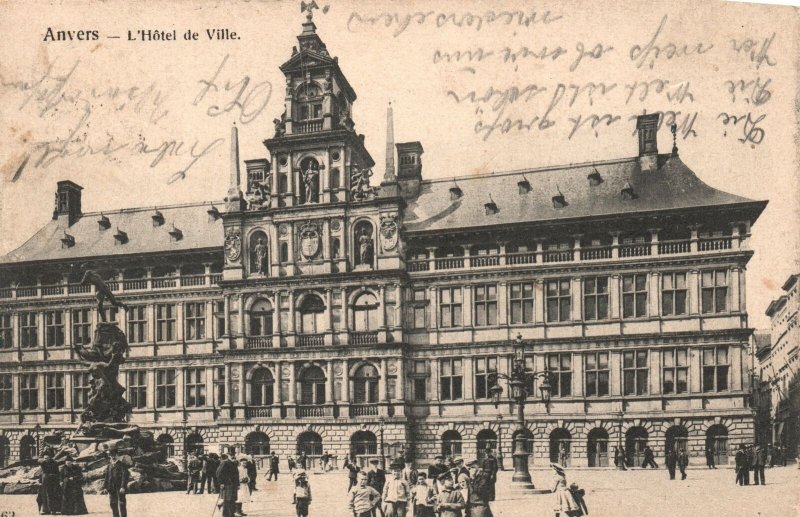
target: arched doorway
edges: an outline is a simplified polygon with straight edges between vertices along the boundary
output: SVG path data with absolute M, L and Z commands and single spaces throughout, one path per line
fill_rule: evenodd
M 626 443 L 625 447 L 626 451 L 626 461 L 629 466 L 641 466 L 644 461 L 644 450 L 647 446 L 648 440 L 648 434 L 647 430 L 640 426 L 630 427 L 626 433 Z
M 587 447 L 588 463 L 588 467 L 608 467 L 608 450 L 609 436 L 607 431 L 602 428 L 595 428 L 590 431 L 588 435 Z
M 194 453 L 195 455 L 199 455 L 203 454 L 204 450 L 203 439 L 200 434 L 195 432 L 188 435 L 185 440 L 185 445 L 187 453 L 188 454 Z
M 251 398 L 250 405 L 256 407 L 268 406 L 272 405 L 274 398 L 274 380 L 272 374 L 268 368 L 259 368 L 252 374 L 251 385 Z
M 270 450 L 269 437 L 263 432 L 256 431 L 248 434 L 245 439 L 245 450 L 246 454 L 256 456 L 265 456 L 269 454 Z
M 719 424 L 709 427 L 706 433 L 706 448 L 713 451 L 715 465 L 723 465 L 728 463 L 728 432 L 726 426 Z
M 326 378 L 325 374 L 321 368 L 317 366 L 311 366 L 303 371 L 300 379 L 301 395 L 301 404 L 308 405 L 324 404 L 326 401 L 326 395 L 325 390 Z
M 300 434 L 297 439 L 297 454 L 305 453 L 308 459 L 306 468 L 310 469 L 316 466 L 320 457 L 323 453 L 322 438 L 318 433 L 311 431 L 307 431 Z
M 497 455 L 497 435 L 492 429 L 483 429 L 476 435 L 477 458 L 482 461 L 486 456 L 486 450 L 487 448 L 491 450 L 493 454 Z
M 164 462 L 170 457 L 175 455 L 174 441 L 173 437 L 168 434 L 162 434 L 157 437 L 156 441 L 161 447 L 161 461 Z
M 350 453 L 360 467 L 365 467 L 370 459 L 378 456 L 378 448 L 377 439 L 374 432 L 364 430 L 355 432 L 351 437 L 350 449 Z
M 571 466 L 571 434 L 566 428 L 558 428 L 551 432 L 550 437 L 550 459 L 551 463 L 556 463 L 565 466 Z
M 10 444 L 9 439 L 5 436 L 0 436 L 0 468 L 3 468 L 9 465 L 10 459 Z
M 462 454 L 462 439 L 460 433 L 454 430 L 448 430 L 443 433 L 441 438 L 442 442 L 442 456 L 453 458 Z
M 665 432 L 665 453 L 669 453 L 669 451 L 673 450 L 677 453 L 682 449 L 687 450 L 688 432 L 686 428 L 682 426 L 672 426 Z
M 20 440 L 20 461 L 32 461 L 36 459 L 38 455 L 36 441 L 34 437 L 30 435 L 24 435 Z

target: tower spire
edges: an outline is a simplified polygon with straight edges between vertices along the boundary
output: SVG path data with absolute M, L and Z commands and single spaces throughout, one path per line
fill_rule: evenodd
M 242 195 L 240 185 L 239 151 L 238 136 L 238 129 L 234 122 L 231 131 L 231 144 L 230 167 L 230 181 L 228 193 L 226 200 L 228 202 L 226 207 L 228 211 L 237 211 L 242 209 L 241 205 Z
M 393 112 L 391 103 L 390 101 L 387 110 L 387 122 L 386 145 L 385 172 L 383 182 L 392 182 L 396 181 L 395 170 L 395 148 L 393 124 Z

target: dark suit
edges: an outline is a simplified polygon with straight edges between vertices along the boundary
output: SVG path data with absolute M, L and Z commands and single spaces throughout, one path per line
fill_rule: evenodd
M 766 465 L 765 451 L 760 447 L 755 449 L 753 459 L 753 463 L 754 485 L 765 485 L 765 463 Z
M 654 453 L 650 447 L 645 447 L 644 452 L 644 458 L 643 462 L 641 466 L 643 468 L 647 468 L 645 467 L 650 466 L 653 468 L 659 468 L 654 459 Z
M 682 478 L 680 479 L 685 480 L 686 478 L 686 469 L 690 460 L 686 451 L 681 451 L 678 455 L 678 465 Z
M 678 459 L 677 455 L 674 450 L 670 449 L 667 453 L 666 460 L 665 462 L 669 473 L 670 480 L 675 480 L 675 471 Z
M 235 462 L 225 458 L 221 463 L 217 470 L 216 475 L 220 485 L 220 492 L 223 503 L 222 512 L 223 517 L 234 517 L 236 509 L 236 502 L 239 483 L 238 467 Z
M 495 501 L 495 488 L 497 479 L 498 463 L 496 459 L 493 455 L 487 453 L 487 454 L 482 463 L 482 470 L 488 474 L 490 481 L 490 487 L 487 493 L 488 501 Z
M 736 484 L 740 485 L 744 485 L 744 476 L 746 469 L 746 461 L 745 459 L 746 455 L 744 450 L 740 448 L 735 454 L 735 462 L 736 480 Z
M 107 468 L 104 483 L 104 489 L 108 492 L 110 505 L 112 510 L 113 517 L 127 517 L 126 502 L 126 496 L 127 486 L 129 479 L 129 472 L 128 467 L 123 461 L 112 459 Z
M 270 471 L 268 477 L 268 481 L 274 480 L 277 481 L 279 472 L 279 458 L 272 454 L 269 458 L 269 467 Z

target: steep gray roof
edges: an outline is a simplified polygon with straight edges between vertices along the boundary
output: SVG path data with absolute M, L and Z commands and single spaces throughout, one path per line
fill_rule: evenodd
M 659 155 L 658 160 L 659 167 L 653 171 L 642 171 L 637 157 L 627 159 L 481 175 L 423 181 L 420 196 L 409 201 L 404 222 L 408 232 L 426 232 L 460 228 L 466 228 L 603 216 L 641 212 L 729 205 L 757 202 L 718 190 L 703 183 L 677 156 Z M 568 206 L 555 208 L 552 199 L 561 191 Z M 591 185 L 588 176 L 596 171 L 603 180 L 599 185 Z M 460 199 L 451 200 L 450 189 L 456 186 L 464 193 Z M 628 184 L 636 196 L 632 199 L 625 199 L 621 192 Z M 532 189 L 523 195 L 517 184 L 526 179 Z M 487 215 L 485 206 L 491 199 L 497 207 L 498 212 Z
M 222 248 L 223 238 L 222 218 L 212 219 L 207 212 L 213 205 L 209 202 L 160 207 L 137 208 L 83 214 L 71 227 L 65 228 L 56 220 L 51 220 L 23 244 L 0 259 L 0 263 L 20 263 L 33 261 L 68 260 L 97 257 L 194 250 L 212 248 Z M 118 229 L 126 233 L 128 241 L 122 245 L 113 238 Z M 65 232 L 74 238 L 74 246 L 64 247 L 61 242 Z M 164 222 L 161 226 L 154 226 L 153 217 L 157 210 L 162 214 Z M 101 230 L 98 221 L 102 215 L 108 218 L 110 225 L 109 229 Z M 169 232 L 173 230 L 173 226 L 183 234 L 179 241 L 172 238 Z M 223 207 L 222 203 L 215 203 L 218 209 Z

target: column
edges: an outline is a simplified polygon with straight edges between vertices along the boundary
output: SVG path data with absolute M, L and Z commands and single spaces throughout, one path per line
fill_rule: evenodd
M 688 275 L 687 282 L 688 312 L 691 315 L 699 314 L 700 290 L 699 281 L 700 279 L 699 270 L 691 270 Z
M 274 363 L 274 367 L 275 393 L 274 397 L 273 405 L 278 405 L 282 404 L 283 398 L 282 375 L 283 361 L 278 361 Z
M 440 383 L 439 378 L 439 360 L 432 360 L 428 362 L 430 370 L 430 385 L 429 390 L 430 400 L 433 402 L 438 402 L 439 398 L 439 387 Z
M 611 256 L 614 259 L 619 258 L 619 242 L 620 232 L 611 232 L 612 239 L 612 243 Z
M 729 378 L 729 387 L 731 391 L 739 391 L 742 387 L 742 377 L 747 375 L 746 360 L 742 361 L 743 357 L 744 347 L 737 345 L 733 345 L 729 347 L 728 354 L 730 367 Z
M 509 321 L 508 315 L 509 311 L 508 290 L 508 283 L 504 281 L 499 283 L 497 295 L 497 308 L 498 312 L 497 317 L 497 321 L 498 325 L 503 326 L 508 325 Z
M 429 305 L 430 312 L 429 316 L 430 328 L 434 332 L 438 327 L 438 289 L 432 286 L 429 288 L 430 294 L 429 298 L 430 300 L 430 307 Z
M 346 287 L 341 287 L 341 307 L 340 311 L 341 324 L 340 322 L 341 329 L 338 330 L 341 332 L 340 343 L 348 343 L 349 322 L 350 320 L 348 312 L 347 305 L 348 292 Z
M 65 396 L 64 398 L 65 406 L 64 406 L 66 410 L 72 410 L 72 393 L 73 377 L 72 372 L 68 371 L 64 373 L 64 391 Z M 120 383 L 125 389 L 126 385 L 126 376 L 123 371 L 120 375 Z
M 612 320 L 620 318 L 620 274 L 614 274 L 610 276 L 609 287 L 609 315 Z
M 293 362 L 289 362 L 289 398 L 288 403 L 292 405 L 297 404 L 296 395 L 297 390 L 296 375 L 295 366 Z
M 429 266 L 429 270 L 432 271 L 436 270 L 436 264 L 435 260 L 436 247 L 426 247 L 428 258 Z
M 462 325 L 465 327 L 473 327 L 473 294 L 471 285 L 465 285 L 461 287 L 462 293 Z
M 186 373 L 185 368 L 181 367 L 176 368 L 175 388 L 176 396 L 176 407 L 180 410 L 185 409 L 185 383 Z
M 499 266 L 503 266 L 507 265 L 507 256 L 506 258 L 507 249 L 506 251 L 507 242 L 498 242 L 499 248 Z
M 571 358 L 573 375 L 572 376 L 572 390 L 573 396 L 578 397 L 584 396 L 584 366 L 582 354 L 577 352 L 572 354 Z
M 648 293 L 649 317 L 657 317 L 661 314 L 660 309 L 660 303 L 661 299 L 660 290 L 661 276 L 660 272 L 655 271 L 651 271 L 649 279 L 649 291 Z
M 739 309 L 742 312 L 746 312 L 746 278 L 745 269 L 739 269 L 740 294 L 739 301 L 740 304 Z
M 246 371 L 246 364 L 242 362 L 238 364 L 240 374 L 238 379 L 239 399 L 239 404 L 244 404 L 246 393 L 246 385 L 245 381 Z
M 237 334 L 241 336 L 245 334 L 244 330 L 245 326 L 244 311 L 244 296 L 241 292 L 238 295 L 238 312 L 239 326 Z
M 621 369 L 622 353 L 618 351 L 609 351 L 609 375 L 610 395 L 618 397 L 622 395 L 622 371 Z
M 230 296 L 225 294 L 224 299 L 224 308 L 225 330 L 224 335 L 228 336 L 231 334 L 230 331 Z
M 333 327 L 333 318 L 332 314 L 333 310 L 332 305 L 332 289 L 329 288 L 325 290 L 325 302 L 326 306 L 325 321 L 326 328 L 325 332 L 324 341 L 325 345 L 330 346 L 334 345 L 333 334 L 334 336 Z
M 386 305 L 386 290 L 385 285 L 380 285 L 379 290 L 379 297 L 380 309 L 378 314 L 379 316 L 379 329 L 386 329 L 386 315 L 385 311 Z
M 40 311 L 36 313 L 37 327 L 37 347 L 41 349 L 45 346 L 46 324 L 45 316 L 44 311 Z
M 225 373 L 225 405 L 229 407 L 233 404 L 232 390 L 232 370 L 231 363 L 224 363 Z
M 544 281 L 538 278 L 534 280 L 534 323 L 539 324 L 544 323 L 545 319 L 545 305 L 546 303 L 544 289 Z
M 156 309 L 155 304 L 149 303 L 146 307 L 147 321 L 149 342 L 156 342 L 157 335 L 156 330 Z M 93 328 L 96 328 L 96 321 L 97 323 L 96 314 L 96 308 L 92 308 L 92 312 Z
M 404 305 L 402 298 L 402 290 L 400 284 L 397 284 L 394 286 L 395 290 L 395 302 L 394 309 L 395 313 L 394 317 L 395 327 L 402 329 L 403 327 L 403 316 L 402 309 Z
M 576 234 L 572 236 L 573 238 L 573 261 L 577 262 L 581 260 L 581 244 L 580 240 L 582 236 L 581 234 Z
M 147 409 L 154 409 L 156 406 L 156 371 L 152 369 L 146 371 L 147 398 Z
M 472 355 L 462 357 L 463 387 L 463 398 L 467 401 L 471 401 L 475 399 L 474 386 L 473 364 L 474 362 Z
M 296 333 L 295 324 L 295 297 L 294 292 L 292 289 L 289 293 L 289 323 L 288 321 L 289 328 L 287 329 L 289 333 Z
M 333 360 L 328 360 L 326 367 L 326 401 L 330 404 L 334 403 L 334 373 Z
M 649 374 L 649 393 L 654 394 L 661 394 L 662 378 L 662 355 L 658 349 L 651 349 L 649 356 L 650 373 Z
M 689 362 L 689 392 L 694 393 L 702 393 L 701 374 L 702 373 L 701 366 L 701 350 L 698 348 L 690 348 L 688 360 Z
M 693 225 L 689 227 L 691 232 L 690 243 L 690 253 L 698 253 L 699 233 L 699 225 Z
M 736 267 L 731 268 L 729 275 L 731 289 L 730 298 L 730 312 L 738 312 L 740 309 L 740 268 Z
M 73 332 L 72 331 L 72 313 L 71 309 L 66 309 L 63 311 L 64 325 L 64 344 L 67 349 L 71 349 L 73 344 L 72 339 Z M 126 310 L 122 309 L 120 311 L 120 328 L 125 332 L 127 328 L 126 321 L 128 319 L 121 316 L 126 315 Z
M 405 396 L 405 376 L 404 359 L 401 357 L 397 359 L 397 378 L 395 394 L 395 400 L 399 402 L 404 402 L 406 397 Z
M 571 288 L 572 306 L 571 317 L 572 321 L 578 322 L 582 321 L 582 299 L 581 278 L 577 277 L 571 279 L 572 284 Z
M 323 220 L 322 243 L 322 251 L 324 259 L 328 264 L 331 260 L 330 244 L 331 240 L 330 223 L 328 219 Z M 323 181 L 320 181 L 320 186 L 319 199 L 320 203 L 328 201 L 323 199 L 323 195 L 330 195 L 327 187 L 323 190 L 322 185 Z M 328 169 L 320 170 L 319 178 L 327 180 L 329 174 Z
M 348 365 L 348 361 L 345 359 L 341 361 L 343 373 L 342 385 L 341 394 L 342 403 L 346 405 L 349 404 L 350 398 L 350 383 Z
M 656 228 L 648 230 L 651 236 L 651 248 L 650 252 L 651 256 L 655 256 L 659 254 L 659 237 L 658 232 L 660 231 Z
M 184 342 L 184 302 L 178 302 L 175 306 L 176 311 L 175 314 L 176 329 L 176 333 L 175 337 L 178 342 Z
M 205 385 L 206 401 L 204 405 L 206 407 L 210 407 L 212 408 L 217 406 L 216 402 L 216 398 L 214 378 L 214 373 L 215 367 L 211 366 L 207 366 L 204 371 L 205 371 L 205 379 L 204 383 Z
M 12 409 L 17 410 L 19 409 L 20 397 L 20 374 L 12 374 Z
M 387 379 L 388 373 L 387 362 L 385 358 L 380 359 L 380 367 L 379 390 L 379 403 L 387 403 Z
M 471 262 L 470 251 L 471 245 L 461 245 L 464 250 L 464 266 L 462 267 L 469 269 L 471 266 Z

